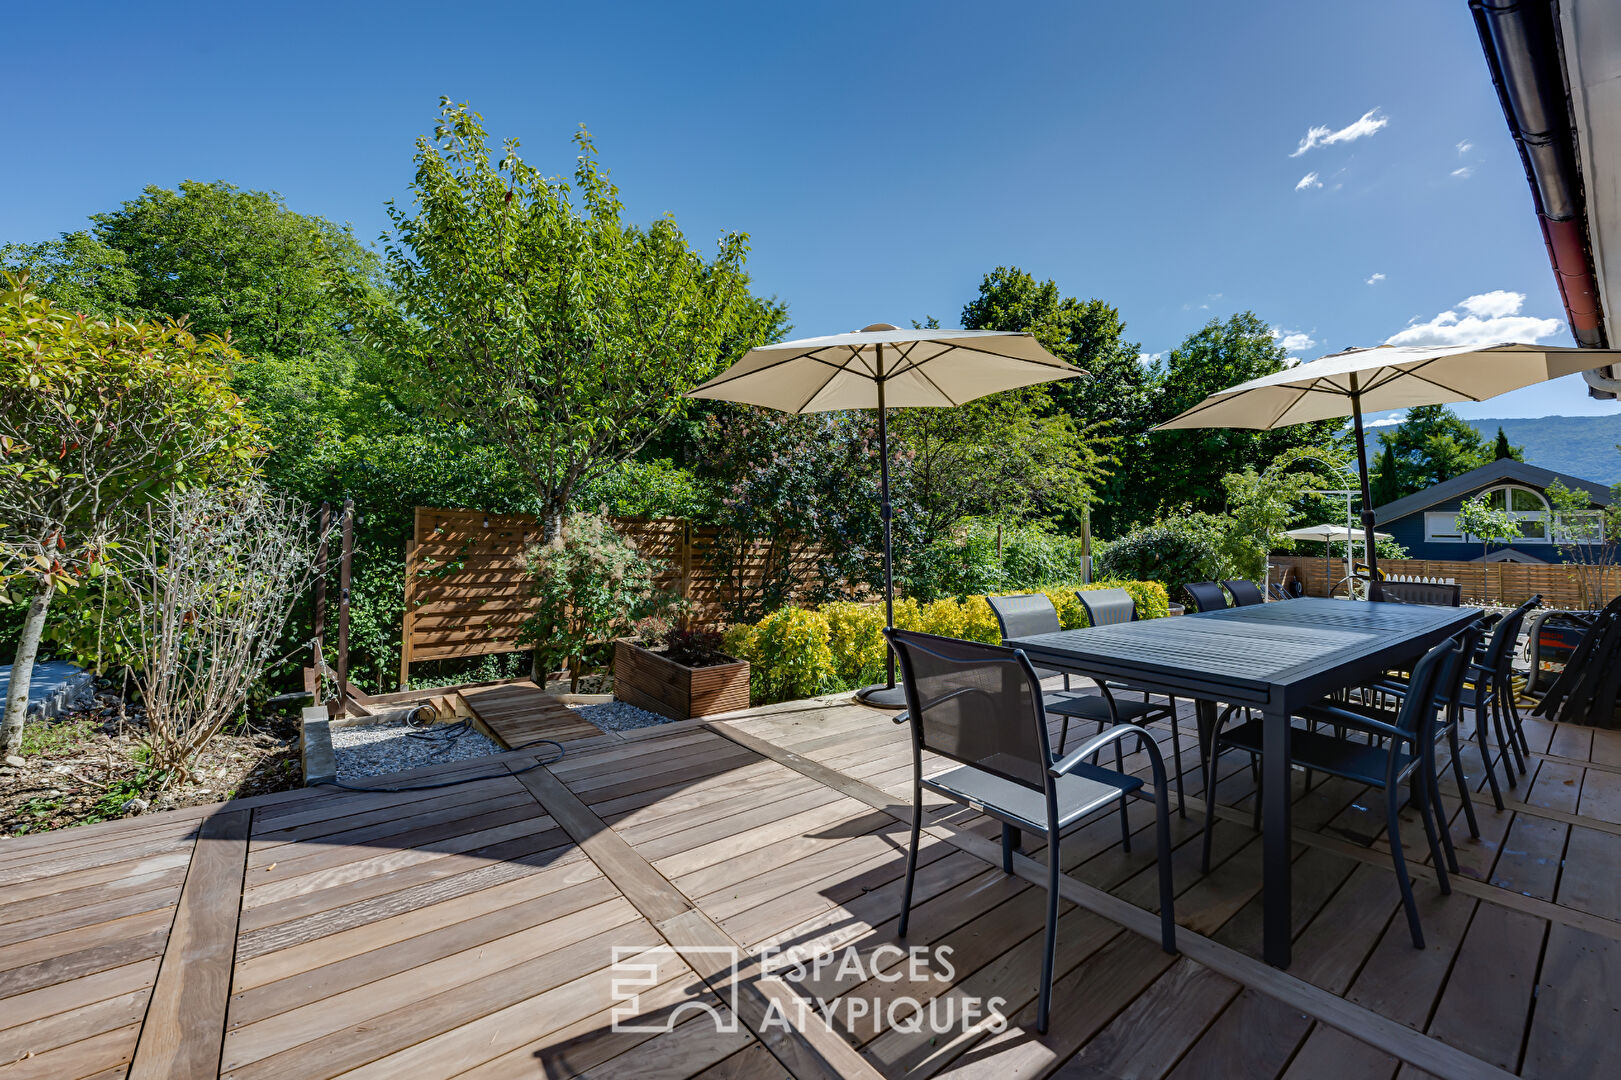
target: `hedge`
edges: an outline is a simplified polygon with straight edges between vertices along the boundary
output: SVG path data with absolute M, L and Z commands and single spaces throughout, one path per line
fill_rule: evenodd
M 812 609 L 785 606 L 754 625 L 737 624 L 726 630 L 724 651 L 751 663 L 751 700 L 757 705 L 850 690 L 885 678 L 884 610 L 882 603 L 835 602 Z M 895 623 L 899 628 L 995 644 L 1001 640 L 997 622 L 984 595 L 972 595 L 963 600 L 941 599 L 925 603 L 906 597 L 895 604 Z M 1164 585 L 1150 581 L 1102 581 L 1087 585 L 1059 586 L 1038 590 L 1051 598 L 1063 629 L 1084 628 L 1089 624 L 1076 590 L 1122 587 L 1133 595 L 1141 619 L 1167 616 L 1168 598 Z

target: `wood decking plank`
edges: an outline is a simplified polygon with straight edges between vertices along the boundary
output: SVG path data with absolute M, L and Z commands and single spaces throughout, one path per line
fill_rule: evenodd
M 192 858 L 129 1073 L 132 1080 L 201 1080 L 218 1074 L 245 868 L 251 811 L 225 811 L 210 818 L 201 826 Z
M 1480 904 L 1476 911 L 1427 1031 L 1430 1036 L 1511 1072 L 1517 1068 L 1534 989 L 1537 969 L 1549 923 L 1544 920 L 1490 904 Z M 1482 1017 L 1493 1017 L 1493 1023 L 1482 1023 Z
M 1537 985 L 1536 1003 L 1524 1056 L 1522 1076 L 1539 1080 L 1582 1075 L 1595 1077 L 1621 1075 L 1621 1042 L 1616 1039 L 1614 1023 L 1621 996 L 1621 945 L 1567 926 L 1553 925 L 1550 932 Z

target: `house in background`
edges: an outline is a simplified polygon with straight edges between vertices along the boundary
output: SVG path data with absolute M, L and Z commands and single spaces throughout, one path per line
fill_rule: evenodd
M 1377 528 L 1392 535 L 1414 560 L 1505 561 L 1528 563 L 1549 563 L 1570 561 L 1558 543 L 1558 530 L 1550 519 L 1550 506 L 1544 492 L 1556 479 L 1572 491 L 1586 491 L 1595 510 L 1608 505 L 1613 497 L 1605 485 L 1510 459 L 1500 459 L 1375 509 Z M 1486 492 L 1493 508 L 1506 509 L 1518 517 L 1523 538 L 1506 545 L 1495 545 L 1483 558 L 1480 541 L 1459 532 L 1455 519 L 1464 500 Z

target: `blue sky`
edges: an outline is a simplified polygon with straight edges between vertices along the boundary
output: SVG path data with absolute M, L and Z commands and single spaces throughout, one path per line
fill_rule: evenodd
M 587 123 L 633 214 L 673 213 L 692 239 L 706 244 L 728 228 L 750 232 L 755 286 L 788 301 L 801 336 L 936 315 L 952 326 L 986 270 L 1009 263 L 1117 305 L 1145 353 L 1164 353 L 1210 317 L 1253 308 L 1305 357 L 1403 334 L 1410 340 L 1508 337 L 1571 344 L 1522 173 L 1464 3 L 985 3 L 593 4 L 34 4 L 8 13 L 9 167 L 0 170 L 0 240 L 43 240 L 155 184 L 217 179 L 282 193 L 292 208 L 349 222 L 368 241 L 384 228 L 383 201 L 405 193 L 414 137 L 430 131 L 440 94 L 472 102 L 498 137 L 518 136 L 529 159 L 555 173 L 572 168 L 571 132 Z M 1458 411 L 1475 416 L 1616 413 L 1568 379 Z

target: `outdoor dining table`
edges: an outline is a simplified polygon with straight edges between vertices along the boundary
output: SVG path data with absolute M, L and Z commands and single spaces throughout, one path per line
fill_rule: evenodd
M 1265 791 L 1290 792 L 1291 715 L 1328 693 L 1364 682 L 1384 671 L 1408 666 L 1429 649 L 1479 617 L 1478 609 L 1314 598 L 1299 599 L 1010 639 L 1003 644 L 1023 650 L 1033 665 L 1196 701 L 1203 762 L 1216 721 L 1217 702 L 1251 708 L 1264 716 L 1262 767 Z M 1268 798 L 1263 804 L 1263 888 L 1264 958 L 1283 969 L 1291 960 L 1291 798 Z

